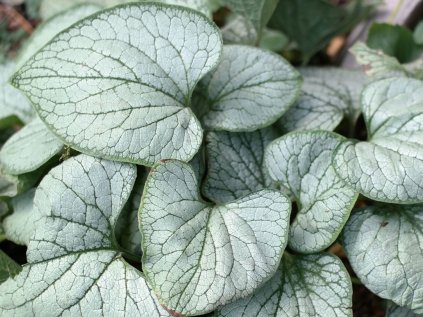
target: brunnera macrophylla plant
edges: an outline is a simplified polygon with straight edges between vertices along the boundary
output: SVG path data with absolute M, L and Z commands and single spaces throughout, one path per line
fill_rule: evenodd
M 352 316 L 352 281 L 340 258 L 326 251 L 336 240 L 342 244 L 357 277 L 368 289 L 388 301 L 388 316 L 423 314 L 423 99 L 423 83 L 410 71 L 392 74 L 384 56 L 367 54 L 384 78 L 367 77 L 360 72 L 333 68 L 302 68 L 297 70 L 279 55 L 259 47 L 223 43 L 220 29 L 212 22 L 207 1 L 171 1 L 172 4 L 144 2 L 126 4 L 106 9 L 94 0 L 93 4 L 76 6 L 46 20 L 23 47 L 17 59 L 1 66 L 0 127 L 3 131 L 18 121 L 26 125 L 3 144 L 0 153 L 0 194 L 1 238 L 27 247 L 27 264 L 21 267 L 6 254 L 0 253 L 0 314 L 7 316 L 196 316 L 210 313 L 217 316 Z M 243 5 L 244 10 L 235 11 L 249 21 L 259 39 L 277 1 L 228 1 L 229 6 Z M 353 131 L 361 114 L 365 120 L 367 139 L 358 141 L 338 131 Z M 366 207 L 353 209 L 360 193 Z

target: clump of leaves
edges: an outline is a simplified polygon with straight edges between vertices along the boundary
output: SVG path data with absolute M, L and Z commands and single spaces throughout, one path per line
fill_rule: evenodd
M 280 56 L 261 47 L 223 43 L 222 31 L 209 19 L 215 3 L 200 0 L 186 1 L 136 2 L 115 6 L 116 1 L 78 5 L 50 17 L 34 33 L 15 60 L 3 65 L 0 95 L 0 128 L 6 131 L 24 125 L 3 144 L 0 153 L 0 237 L 27 247 L 27 265 L 19 266 L 6 253 L 0 253 L 0 312 L 5 315 L 34 316 L 87 315 L 196 316 L 212 313 L 216 316 L 352 316 L 352 281 L 341 259 L 328 251 L 334 243 L 341 242 L 357 277 L 368 289 L 388 301 L 388 316 L 423 314 L 423 110 L 423 84 L 412 71 L 392 73 L 383 56 L 361 45 L 359 60 L 377 58 L 384 78 L 366 77 L 362 72 L 330 68 L 305 67 L 297 70 Z M 233 11 L 253 26 L 257 46 L 278 1 L 227 1 L 231 5 L 243 4 Z M 356 123 L 362 114 L 367 130 L 367 140 L 353 140 Z M 360 194 L 361 209 L 353 209 Z M 339 131 L 350 131 L 345 137 Z

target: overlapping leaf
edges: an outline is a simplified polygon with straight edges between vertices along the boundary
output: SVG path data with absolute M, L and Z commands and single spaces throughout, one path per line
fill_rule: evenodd
M 39 186 L 36 192 L 34 206 L 43 217 L 37 222 L 37 229 L 29 244 L 27 255 L 29 264 L 16 277 L 9 279 L 0 286 L 0 310 L 3 314 L 17 316 L 36 315 L 40 316 L 77 315 L 83 314 L 109 316 L 137 315 L 146 316 L 169 316 L 151 295 L 141 273 L 126 263 L 116 247 L 113 232 L 116 220 L 130 194 L 136 175 L 136 167 L 131 165 L 97 159 L 89 156 L 81 155 L 68 160 L 48 173 Z
M 303 131 L 290 133 L 272 142 L 266 150 L 264 162 L 271 178 L 290 191 L 293 195 L 299 210 L 290 228 L 289 246 L 299 252 L 309 253 L 323 250 L 333 243 L 342 229 L 357 198 L 356 192 L 349 187 L 339 178 L 331 164 L 331 159 L 335 149 L 344 139 L 340 136 L 331 132 L 321 131 Z
M 180 7 L 149 3 L 133 3 L 106 10 L 85 19 L 62 32 L 25 64 L 15 76 L 13 82 L 29 96 L 40 116 L 54 132 L 68 144 L 82 152 L 116 160 L 134 162 L 150 165 L 162 159 L 176 158 L 187 161 L 191 159 L 197 151 L 202 141 L 202 131 L 201 126 L 189 107 L 191 94 L 198 80 L 213 68 L 220 58 L 221 40 L 218 28 L 208 19 L 192 10 Z
M 267 128 L 258 131 L 245 133 L 211 132 L 206 135 L 208 166 L 208 172 L 204 183 L 203 192 L 208 198 L 217 203 L 223 203 L 235 200 L 262 189 L 270 187 L 271 179 L 265 172 L 263 168 L 264 151 L 267 145 L 278 136 L 272 128 Z
M 18 264 L 5 253 L 1 250 L 0 251 L 0 284 L 2 283 L 10 277 L 12 277 L 18 274 L 21 270 L 21 266 Z
M 0 163 L 5 172 L 14 175 L 18 175 L 28 173 L 34 171 L 60 152 L 63 148 L 63 144 L 46 126 L 39 118 L 36 118 L 9 139 L 0 150 Z
M 315 316 L 320 317 L 335 317 L 352 316 L 351 306 L 352 302 L 352 286 L 348 273 L 340 260 L 335 256 L 328 254 L 321 254 L 297 256 L 293 256 L 286 253 L 283 257 L 281 265 L 276 273 L 263 287 L 256 291 L 253 295 L 225 306 L 219 313 L 218 317 L 248 317 L 252 316 L 263 317 L 271 316 L 286 317 L 296 316 L 301 317 Z
M 407 76 L 407 71 L 399 62 L 395 57 L 389 56 L 378 50 L 369 48 L 368 46 L 361 42 L 357 42 L 351 49 L 352 54 L 353 53 L 356 58 L 358 63 L 364 66 L 366 73 L 372 76 L 385 76 L 387 77 L 395 75 L 400 75 Z
M 328 68 L 308 67 L 300 70 L 304 78 L 304 82 L 301 95 L 297 103 L 285 113 L 279 121 L 279 126 L 285 131 L 321 129 L 331 131 L 335 129 L 345 117 L 349 123 L 351 127 L 355 126 L 356 121 L 361 111 L 359 99 L 361 93 L 367 81 L 366 76 L 359 71 L 334 68 Z
M 237 132 L 253 131 L 271 125 L 292 105 L 299 95 L 301 83 L 300 75 L 289 63 L 276 54 L 257 48 L 238 45 L 225 45 L 223 51 L 221 61 L 216 69 L 202 79 L 196 91 L 198 95 L 195 106 L 200 115 L 206 128 L 213 130 L 221 130 Z
M 5 64 L 0 65 L 0 128 L 8 125 L 16 121 L 16 118 L 25 123 L 30 121 L 33 115 L 31 105 L 28 99 L 18 90 L 8 83 L 10 77 L 13 73 L 15 66 L 13 62 L 8 62 Z
M 214 206 L 203 201 L 199 195 L 198 182 L 195 178 L 195 173 L 189 165 L 178 161 L 169 161 L 154 167 L 147 181 L 140 211 L 141 230 L 143 241 L 143 269 L 150 284 L 162 303 L 170 309 L 184 315 L 196 315 L 212 311 L 218 307 L 242 297 L 248 296 L 274 274 L 277 268 L 287 241 L 287 232 L 290 210 L 290 204 L 287 198 L 277 191 L 263 190 L 227 204 Z
M 21 245 L 28 245 L 31 238 L 35 232 L 36 227 L 36 223 L 41 217 L 40 213 L 38 213 L 36 209 L 34 211 L 33 205 L 35 190 L 34 188 L 22 194 L 17 196 L 12 199 L 13 213 L 4 219 L 3 224 L 7 239 Z
M 353 213 L 343 233 L 343 244 L 349 260 L 355 272 L 366 287 L 379 296 L 390 300 L 398 305 L 412 310 L 418 314 L 423 314 L 423 205 L 408 206 L 388 205 L 380 205 L 365 208 Z
M 423 314 L 416 314 L 414 313 L 410 310 L 406 308 L 402 307 L 399 306 L 390 301 L 389 301 L 386 306 L 386 312 L 385 317 L 422 317 L 423 315 Z
M 368 132 L 368 142 L 345 141 L 339 147 L 334 158 L 334 166 L 338 174 L 351 186 L 364 195 L 374 200 L 399 203 L 413 203 L 423 201 L 423 82 L 414 79 L 397 77 L 377 81 L 367 86 L 362 95 L 362 109 Z
M 266 25 L 273 13 L 279 1 L 280 0 L 224 0 L 224 2 L 232 11 L 246 19 L 248 23 L 252 25 L 255 31 L 255 42 L 259 39 L 262 30 Z

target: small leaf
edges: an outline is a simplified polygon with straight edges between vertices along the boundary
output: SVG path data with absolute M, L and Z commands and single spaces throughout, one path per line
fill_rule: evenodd
M 383 51 L 387 55 L 394 57 L 401 63 L 406 63 L 411 62 L 418 58 L 422 53 L 423 49 L 417 45 L 414 41 L 412 32 L 407 27 L 385 23 L 373 23 L 368 33 L 367 44 L 369 48 Z
M 256 37 L 259 38 L 262 30 L 267 24 L 275 9 L 279 1 L 280 0 L 224 0 L 224 3 L 235 13 L 242 16 L 251 23 L 255 30 L 257 35 Z
M 341 261 L 336 256 L 324 253 L 311 255 L 293 256 L 285 253 L 280 267 L 275 275 L 260 289 L 251 296 L 228 305 L 219 312 L 218 317 L 235 317 L 268 316 L 289 317 L 293 316 L 304 317 L 325 317 L 330 316 L 335 317 L 352 316 L 352 287 L 349 275 Z
M 9 175 L 0 170 L 0 197 L 13 197 L 20 193 L 24 193 L 35 185 L 44 173 L 44 169 L 39 169 L 30 173 L 19 175 Z
M 222 29 L 222 34 L 223 40 L 225 44 L 235 44 L 254 45 L 257 39 L 257 32 L 253 24 L 249 20 L 242 16 L 233 14 L 227 19 L 229 20 L 226 24 Z
M 234 132 L 240 132 L 253 131 L 271 125 L 294 103 L 300 93 L 301 79 L 299 73 L 286 61 L 281 57 L 275 54 L 258 48 L 236 45 L 228 45 L 224 47 L 222 58 L 217 68 L 205 77 L 200 83 L 196 92 L 200 95 L 195 106 L 199 108 L 205 108 L 204 104 L 209 105 L 202 118 L 204 125 L 211 130 L 222 130 Z
M 156 166 L 150 174 L 146 184 L 140 212 L 141 231 L 143 239 L 143 268 L 149 283 L 164 305 L 170 309 L 184 315 L 196 315 L 210 312 L 220 306 L 249 295 L 275 273 L 287 241 L 287 232 L 290 210 L 290 203 L 284 195 L 275 191 L 263 190 L 227 204 L 214 206 L 203 201 L 199 195 L 198 182 L 195 178 L 195 173 L 189 165 L 178 161 L 169 161 Z
M 336 239 L 343 227 L 357 198 L 356 192 L 348 187 L 344 183 L 337 175 L 331 164 L 331 160 L 334 150 L 344 139 L 340 136 L 331 132 L 319 131 L 307 131 L 303 132 L 294 132 L 286 135 L 274 141 L 267 147 L 264 161 L 271 178 L 285 188 L 291 191 L 298 206 L 299 211 L 290 228 L 289 246 L 296 251 L 304 253 L 310 253 L 320 251 L 330 246 Z
M 423 314 L 416 314 L 414 313 L 410 310 L 406 308 L 402 307 L 399 306 L 390 301 L 388 301 L 386 311 L 385 317 L 423 317 Z
M 13 73 L 15 66 L 13 62 L 9 62 L 5 64 L 0 64 L 0 128 L 7 126 L 16 121 L 16 118 L 25 123 L 30 121 L 33 116 L 32 108 L 30 103 L 28 99 L 18 90 L 12 86 L 8 82 L 9 78 Z
M 364 208 L 353 213 L 344 230 L 342 240 L 349 260 L 356 274 L 366 287 L 380 297 L 391 300 L 398 305 L 412 310 L 418 314 L 423 314 L 423 205 L 410 206 L 390 205 L 379 205 Z
M 58 35 L 23 66 L 14 77 L 14 83 L 29 96 L 40 116 L 54 132 L 72 147 L 82 152 L 109 159 L 151 165 L 160 160 L 174 158 L 189 161 L 199 149 L 202 139 L 201 126 L 189 107 L 191 93 L 199 80 L 216 65 L 220 57 L 221 40 L 218 28 L 208 19 L 192 10 L 181 7 L 150 3 L 133 3 L 106 10 L 80 21 Z
M 413 34 L 413 38 L 415 42 L 416 43 L 420 45 L 423 44 L 423 21 L 420 21 L 417 25 L 415 29 Z
M 11 137 L 4 145 L 0 151 L 0 162 L 5 172 L 14 175 L 18 175 L 28 173 L 33 171 L 40 167 L 60 152 L 63 148 L 63 144 L 55 135 L 51 133 L 45 125 L 39 118 L 36 118 L 26 126 Z
M 372 11 L 372 4 L 364 5 L 365 1 L 352 1 L 346 5 L 342 5 L 337 6 L 321 0 L 311 0 L 307 1 L 301 0 L 281 0 L 278 5 L 269 23 L 269 27 L 280 30 L 286 34 L 289 38 L 297 43 L 298 47 L 303 54 L 306 62 L 318 51 L 326 46 L 330 41 L 335 36 L 349 31 L 361 20 Z
M 358 71 L 334 68 L 327 68 L 309 67 L 300 69 L 304 78 L 304 82 L 301 95 L 297 103 L 283 115 L 278 124 L 283 131 L 308 130 L 319 129 L 331 131 L 335 129 L 345 117 L 347 119 L 351 127 L 355 126 L 356 121 L 359 116 L 361 109 L 359 101 L 360 95 L 367 81 L 366 76 Z
M 14 261 L 5 253 L 1 250 L 0 251 L 0 284 L 7 280 L 10 277 L 12 277 L 18 274 L 21 270 L 21 266 Z
M 334 157 L 333 162 L 335 169 L 342 179 L 362 194 L 374 200 L 398 203 L 415 203 L 423 201 L 423 153 L 422 149 L 423 141 L 423 83 L 418 80 L 406 78 L 389 78 L 372 83 L 363 91 L 362 100 L 363 113 L 368 132 L 369 142 L 344 141 L 338 148 Z
M 141 273 L 125 262 L 116 246 L 113 232 L 118 215 L 129 197 L 136 175 L 136 166 L 103 160 L 83 155 L 68 159 L 59 166 L 51 170 L 41 182 L 35 194 L 34 207 L 43 217 L 38 221 L 36 231 L 28 246 L 27 256 L 29 264 L 24 266 L 20 274 L 0 285 L 0 309 L 5 315 L 24 316 L 32 315 L 41 316 L 81 315 L 81 311 L 87 315 L 117 316 L 118 315 L 169 316 L 151 295 Z
M 269 187 L 271 180 L 269 176 L 265 174 L 263 167 L 263 161 L 264 151 L 267 145 L 278 136 L 272 128 L 267 128 L 258 131 L 245 133 L 213 132 L 209 132 L 206 137 L 208 165 L 208 172 L 204 183 L 203 192 L 208 198 L 217 203 L 223 203 L 235 200 L 258 191 Z
M 25 62 L 46 44 L 56 35 L 61 31 L 67 28 L 76 22 L 101 9 L 101 7 L 93 5 L 81 5 L 57 15 L 46 21 L 36 28 L 35 32 L 32 33 L 30 38 L 25 43 L 21 49 L 16 59 L 16 64 L 15 68 L 17 70 L 23 66 Z
M 279 52 L 283 50 L 289 44 L 289 40 L 285 34 L 277 30 L 273 30 L 268 28 L 264 28 L 266 29 L 263 29 L 262 36 L 259 45 L 262 48 L 276 52 Z
M 367 74 L 371 76 L 385 77 L 400 76 L 406 76 L 408 75 L 407 71 L 399 62 L 396 58 L 386 55 L 380 50 L 371 49 L 362 42 L 357 42 L 350 50 L 357 60 L 358 63 L 364 66 Z
M 35 193 L 35 189 L 31 189 L 25 193 L 17 196 L 12 199 L 13 213 L 4 219 L 3 225 L 7 239 L 17 244 L 22 245 L 28 245 L 31 238 L 34 235 L 36 227 L 36 222 L 42 217 L 37 211 L 33 209 L 33 202 Z

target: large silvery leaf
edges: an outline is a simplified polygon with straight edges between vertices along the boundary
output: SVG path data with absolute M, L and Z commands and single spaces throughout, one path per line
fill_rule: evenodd
M 331 164 L 331 160 L 334 150 L 344 139 L 340 136 L 331 132 L 321 131 L 303 131 L 290 133 L 274 141 L 267 147 L 264 161 L 271 178 L 277 182 L 283 187 L 291 191 L 299 210 L 290 228 L 289 246 L 298 252 L 309 253 L 323 250 L 333 243 L 342 229 L 357 198 L 356 192 L 349 187 L 339 178 Z
M 410 206 L 392 205 L 380 205 L 365 208 L 353 213 L 344 230 L 342 240 L 349 260 L 356 274 L 366 287 L 379 296 L 390 300 L 398 305 L 412 310 L 418 314 L 423 314 L 423 205 Z
M 4 219 L 3 224 L 4 229 L 7 239 L 21 245 L 28 245 L 31 238 L 35 232 L 36 227 L 36 223 L 41 217 L 40 213 L 33 209 L 33 205 L 35 189 L 31 189 L 25 193 L 17 196 L 12 199 L 13 213 Z
M 11 137 L 0 150 L 0 164 L 7 173 L 14 175 L 18 175 L 31 172 L 37 169 L 58 153 L 63 149 L 63 144 L 45 125 L 39 118 L 36 118 L 26 126 Z
M 47 124 L 65 143 L 82 152 L 115 160 L 133 162 L 149 165 L 163 159 L 175 158 L 187 161 L 191 159 L 201 145 L 202 131 L 200 124 L 189 107 L 191 93 L 199 79 L 212 69 L 220 58 L 221 40 L 218 28 L 202 14 L 180 7 L 149 3 L 133 3 L 106 10 L 80 21 L 58 35 L 23 66 L 14 77 L 14 83 L 29 96 L 40 116 Z
M 266 25 L 274 11 L 279 1 L 280 0 L 224 0 L 224 3 L 235 13 L 244 17 L 254 28 L 256 32 L 256 41 L 260 36 L 262 30 Z
M 116 316 L 130 315 L 153 316 L 164 316 L 168 315 L 152 297 L 141 273 L 125 262 L 117 248 L 113 232 L 116 220 L 130 194 L 136 175 L 136 167 L 131 165 L 102 160 L 83 155 L 69 159 L 59 166 L 50 171 L 37 188 L 34 201 L 34 207 L 43 217 L 37 221 L 37 228 L 29 244 L 27 255 L 29 264 L 24 266 L 21 273 L 0 286 L 0 310 L 4 315 L 23 316 L 31 315 L 40 316 L 79 315 L 83 313 L 89 315 Z
M 18 274 L 21 270 L 21 266 L 14 261 L 5 253 L 1 250 L 0 251 L 0 284 L 7 280 L 10 277 L 12 277 Z
M 256 291 L 253 295 L 225 306 L 219 313 L 218 317 L 266 317 L 270 316 L 287 317 L 329 317 L 345 317 L 352 316 L 352 287 L 349 275 L 341 261 L 336 256 L 324 253 L 312 255 L 293 256 L 285 253 L 278 271 L 263 287 Z
M 286 112 L 279 121 L 279 126 L 285 131 L 321 129 L 331 131 L 335 129 L 345 117 L 351 127 L 354 127 L 357 119 L 361 111 L 359 100 L 360 95 L 367 81 L 366 76 L 359 71 L 333 68 L 328 68 L 308 67 L 300 70 L 304 78 L 304 82 L 301 95 L 297 103 Z
M 46 21 L 40 25 L 26 42 L 17 56 L 15 69 L 17 70 L 22 67 L 27 60 L 53 38 L 57 34 L 61 31 L 67 28 L 79 20 L 99 10 L 101 7 L 93 5 L 81 5 L 57 15 Z
M 195 173 L 189 165 L 178 161 L 169 161 L 155 167 L 150 174 L 145 187 L 140 213 L 141 232 L 143 239 L 143 270 L 150 284 L 162 303 L 170 309 L 184 315 L 195 315 L 210 312 L 220 306 L 249 295 L 275 273 L 286 245 L 290 210 L 290 203 L 284 195 L 275 191 L 263 190 L 227 204 L 215 206 L 205 202 L 200 197 Z
M 15 117 L 16 118 L 25 123 L 30 121 L 33 115 L 31 105 L 28 99 L 18 90 L 8 83 L 10 77 L 13 73 L 15 66 L 13 62 L 8 62 L 5 64 L 0 65 L 0 128 L 5 126 L 15 121 Z
M 237 45 L 226 45 L 223 50 L 222 58 L 217 68 L 205 77 L 200 83 L 196 91 L 198 95 L 195 101 L 195 107 L 198 108 L 204 124 L 208 129 L 238 132 L 253 131 L 271 125 L 293 104 L 300 92 L 301 80 L 299 73 L 286 61 L 281 57 L 268 51 L 252 47 Z
M 217 203 L 223 203 L 235 200 L 262 189 L 268 188 L 271 182 L 270 178 L 263 169 L 263 159 L 265 148 L 272 140 L 276 139 L 277 135 L 274 130 L 270 128 L 259 130 L 258 131 L 242 133 L 218 132 L 209 132 L 206 137 L 206 144 L 208 163 L 208 172 L 204 182 L 203 192 L 208 198 Z
M 362 96 L 362 109 L 368 133 L 368 142 L 358 142 L 351 140 L 343 142 L 337 150 L 333 163 L 338 174 L 351 186 L 364 195 L 375 200 L 399 203 L 413 203 L 423 201 L 423 83 L 418 80 L 406 78 L 390 78 L 375 82 L 366 87 Z

